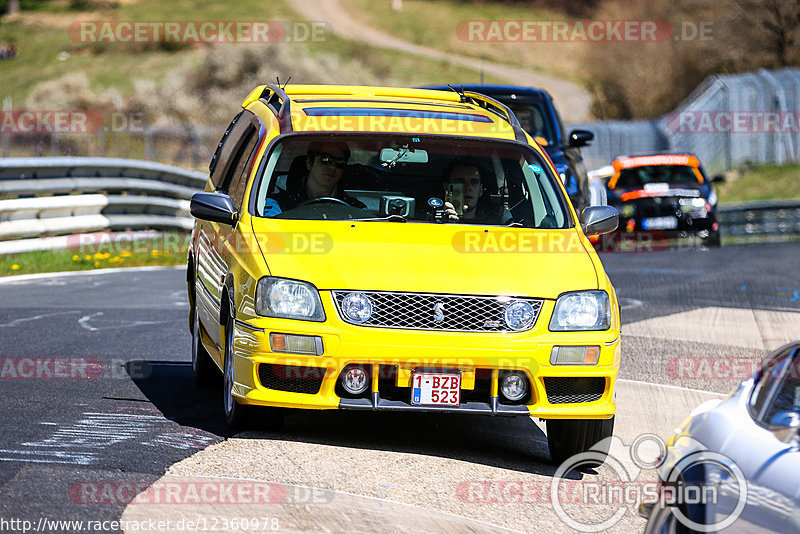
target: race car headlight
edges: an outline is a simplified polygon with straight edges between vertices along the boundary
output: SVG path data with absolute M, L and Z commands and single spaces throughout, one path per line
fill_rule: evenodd
M 610 327 L 611 317 L 611 312 L 608 294 L 604 291 L 581 291 L 564 294 L 558 298 L 549 326 L 550 331 L 602 330 L 606 330 Z
M 321 322 L 325 320 L 325 315 L 317 289 L 312 285 L 306 282 L 270 277 L 266 277 L 259 280 L 256 293 L 256 312 L 260 315 L 272 317 L 296 319 Z

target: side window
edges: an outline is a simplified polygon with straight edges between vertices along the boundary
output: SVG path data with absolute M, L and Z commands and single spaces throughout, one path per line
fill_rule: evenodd
M 791 411 L 800 412 L 800 361 L 800 357 L 797 353 L 798 349 L 794 348 L 768 361 L 757 377 L 757 381 L 751 396 L 751 414 L 758 423 L 769 427 L 775 414 L 781 411 Z
M 229 186 L 233 171 L 237 163 L 236 156 L 240 153 L 242 146 L 246 141 L 245 135 L 253 126 L 253 122 L 254 115 L 248 111 L 244 111 L 235 118 L 224 135 L 218 147 L 211 164 L 212 171 L 211 176 L 215 189 L 219 191 L 227 191 Z
M 236 124 L 245 112 L 240 112 L 232 121 L 226 130 L 217 146 L 214 154 L 209 165 L 210 176 L 215 189 L 219 190 L 225 174 L 225 165 L 220 164 L 222 154 L 230 137 L 230 135 Z
M 243 137 L 243 141 L 239 144 L 239 149 L 233 159 L 232 165 L 236 165 L 230 174 L 231 178 L 226 192 L 231 196 L 235 207 L 240 210 L 248 181 L 250 166 L 249 164 L 256 145 L 258 141 L 258 131 L 254 125 L 250 124 Z

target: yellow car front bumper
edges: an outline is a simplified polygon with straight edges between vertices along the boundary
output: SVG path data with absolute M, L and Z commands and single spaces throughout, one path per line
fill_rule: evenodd
M 548 332 L 546 318 L 551 314 L 553 303 L 549 301 L 533 330 L 520 333 L 476 333 L 404 330 L 350 325 L 337 319 L 334 309 L 325 323 L 262 318 L 249 322 L 236 321 L 234 336 L 235 396 L 241 404 L 310 409 L 414 410 L 511 415 L 526 415 L 548 419 L 606 419 L 615 414 L 614 388 L 620 360 L 619 332 Z M 461 403 L 457 406 L 412 406 L 410 380 L 413 369 L 455 370 L 461 373 Z M 321 340 L 322 353 L 318 355 L 286 354 L 271 351 L 269 333 L 315 336 Z M 529 398 L 522 404 L 507 403 L 498 393 L 500 373 L 504 370 L 521 370 L 527 376 L 531 387 Z M 551 365 L 550 358 L 554 346 L 600 346 L 600 356 L 597 365 Z M 372 380 L 367 392 L 357 398 L 349 398 L 338 386 L 342 369 L 351 364 L 361 364 Z

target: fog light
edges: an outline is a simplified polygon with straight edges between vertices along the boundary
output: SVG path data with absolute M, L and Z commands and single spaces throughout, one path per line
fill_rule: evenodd
M 323 346 L 321 337 L 315 336 L 305 336 L 275 333 L 270 333 L 270 345 L 272 352 L 295 353 L 300 354 L 323 355 Z
M 504 314 L 505 323 L 510 330 L 517 331 L 527 330 L 532 327 L 536 317 L 534 308 L 528 301 L 515 301 L 506 307 Z
M 354 292 L 346 295 L 341 302 L 341 309 L 346 318 L 353 322 L 359 323 L 363 323 L 367 321 L 371 318 L 373 311 L 372 303 L 369 298 L 362 293 Z
M 359 395 L 365 392 L 369 385 L 369 381 L 367 373 L 360 366 L 352 366 L 345 369 L 341 379 L 341 384 L 346 392 L 352 395 Z
M 556 346 L 552 349 L 550 361 L 551 365 L 595 365 L 599 362 L 600 346 L 591 346 L 587 347 L 581 346 Z
M 521 400 L 527 395 L 529 387 L 527 378 L 521 372 L 510 372 L 501 379 L 501 385 L 500 389 L 503 396 L 510 401 L 517 401 Z

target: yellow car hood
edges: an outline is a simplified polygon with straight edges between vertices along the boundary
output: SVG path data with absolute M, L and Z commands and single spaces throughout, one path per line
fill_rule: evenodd
M 466 294 L 527 296 L 553 299 L 564 291 L 598 288 L 597 273 L 576 229 L 548 230 L 446 224 L 340 221 L 307 221 L 253 218 L 252 227 L 272 276 L 309 281 L 321 290 L 345 289 Z

